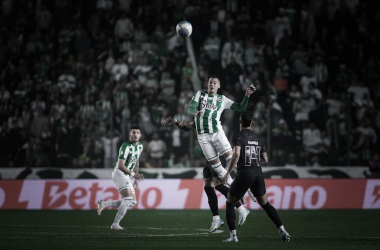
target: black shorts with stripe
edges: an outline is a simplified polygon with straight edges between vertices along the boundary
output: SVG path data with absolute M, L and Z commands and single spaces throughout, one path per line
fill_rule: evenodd
M 209 178 L 211 179 L 213 177 L 218 177 L 217 173 L 212 169 L 211 165 L 206 165 L 203 169 L 203 178 Z
M 265 193 L 266 195 L 266 190 L 264 178 L 263 174 L 260 174 L 252 173 L 252 171 L 247 171 L 241 172 L 239 170 L 230 188 L 229 193 L 233 196 L 241 199 L 250 188 L 252 192 L 255 197 L 262 197 Z

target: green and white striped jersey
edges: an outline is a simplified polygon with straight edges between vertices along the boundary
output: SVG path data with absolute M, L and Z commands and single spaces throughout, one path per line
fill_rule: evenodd
M 119 154 L 118 159 L 122 159 L 126 160 L 125 165 L 130 171 L 134 171 L 133 170 L 136 165 L 143 150 L 143 146 L 140 141 L 136 146 L 131 143 L 133 142 L 130 141 L 123 143 L 119 150 Z M 117 164 L 117 162 L 114 170 L 118 170 Z
M 215 95 L 210 95 L 204 91 L 198 91 L 193 97 L 192 101 L 197 102 L 197 110 L 203 111 L 201 115 L 193 118 L 195 122 L 198 135 L 199 134 L 206 133 L 215 133 L 222 129 L 221 125 L 220 120 L 221 115 L 224 109 L 230 109 L 232 104 L 235 103 L 230 99 L 222 95 L 217 94 Z

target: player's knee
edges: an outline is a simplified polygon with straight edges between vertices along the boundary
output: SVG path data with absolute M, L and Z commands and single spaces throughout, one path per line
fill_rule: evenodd
M 136 199 L 135 201 L 134 199 L 131 203 L 130 207 L 134 207 L 137 203 Z

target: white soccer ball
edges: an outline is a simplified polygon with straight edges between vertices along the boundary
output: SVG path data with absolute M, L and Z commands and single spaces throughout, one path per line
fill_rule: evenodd
M 191 35 L 192 33 L 192 26 L 189 22 L 185 21 L 181 21 L 181 22 L 177 24 L 176 29 L 177 34 L 182 37 L 187 37 Z

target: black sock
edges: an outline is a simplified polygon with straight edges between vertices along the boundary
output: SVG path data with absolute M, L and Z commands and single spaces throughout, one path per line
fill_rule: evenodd
M 214 216 L 215 216 L 219 215 L 218 206 L 218 200 L 215 191 L 213 187 L 206 186 L 205 185 L 204 190 L 208 198 L 208 201 L 210 209 L 213 215 Z
M 228 187 L 222 184 L 218 185 L 214 188 L 216 189 L 221 193 L 227 198 L 227 196 L 229 189 Z M 237 202 L 235 206 L 237 208 L 239 208 L 241 206 L 240 202 Z
M 266 204 L 261 206 L 266 212 L 267 214 L 270 218 L 275 224 L 277 227 L 277 228 L 281 226 L 282 224 L 282 223 L 279 216 L 278 215 L 276 210 L 268 201 Z
M 229 229 L 230 230 L 236 230 L 235 222 L 236 218 L 235 210 L 234 209 L 234 205 L 228 202 L 226 202 L 226 218 Z

